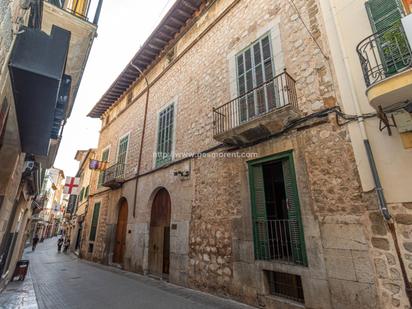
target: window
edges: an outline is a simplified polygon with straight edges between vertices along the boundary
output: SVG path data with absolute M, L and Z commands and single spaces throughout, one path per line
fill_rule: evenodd
M 365 3 L 368 14 L 372 28 L 373 32 L 378 32 L 383 30 L 390 26 L 401 19 L 404 14 L 403 10 L 403 6 L 400 0 L 370 0 Z
M 237 75 L 237 79 L 239 102 L 239 113 L 241 122 L 247 121 L 256 116 L 267 112 L 282 105 L 279 96 L 279 91 L 277 83 L 273 80 L 275 71 L 274 62 L 272 54 L 271 41 L 269 35 L 266 35 L 254 43 L 236 56 Z
M 110 148 L 108 148 L 103 151 L 101 159 L 102 162 L 108 162 L 109 158 L 110 150 Z M 101 187 L 104 181 L 104 171 L 101 171 L 99 174 L 98 187 Z
M 254 238 L 255 256 L 257 260 L 276 260 L 281 262 L 292 263 L 303 265 L 307 265 L 302 223 L 300 213 L 300 209 L 294 170 L 292 153 L 288 152 L 274 157 L 253 161 L 249 163 L 249 174 L 252 203 Z
M 287 298 L 304 304 L 304 297 L 301 277 L 297 275 L 290 274 L 279 272 L 269 271 L 265 271 L 265 273 L 267 280 L 270 294 L 273 295 L 282 297 Z
M 162 111 L 161 111 L 159 115 L 158 132 L 157 143 L 156 162 L 156 166 L 160 166 L 171 161 L 172 157 L 173 140 L 174 120 L 174 104 L 171 104 Z
M 129 139 L 129 135 L 126 135 L 126 136 L 120 139 L 118 149 L 117 161 L 116 176 L 123 176 L 124 174 L 125 169 L 125 165 L 127 158 L 128 143 Z
M 79 202 L 82 202 L 84 197 L 84 187 L 83 187 L 80 192 Z
M 374 33 L 378 33 L 379 39 L 377 39 L 377 48 L 383 67 L 378 69 L 382 69 L 385 71 L 385 75 L 388 76 L 395 74 L 409 65 L 410 53 L 409 45 L 401 24 L 401 19 L 404 15 L 403 4 L 402 6 L 401 0 L 368 0 L 365 4 L 371 26 Z
M 85 190 L 85 198 L 87 199 L 89 195 L 89 185 L 88 185 Z
M 100 207 L 100 202 L 97 203 L 95 203 L 94 207 L 92 220 L 90 233 L 89 238 L 90 241 L 95 241 L 98 223 Z

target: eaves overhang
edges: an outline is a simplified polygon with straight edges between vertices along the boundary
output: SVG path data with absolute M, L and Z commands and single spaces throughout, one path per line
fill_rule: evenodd
M 88 116 L 94 118 L 100 118 L 106 110 L 107 110 L 120 99 L 140 76 L 140 72 L 129 63 L 136 65 L 142 72 L 151 66 L 164 50 L 176 37 L 192 18 L 205 2 L 204 0 L 177 0 L 169 11 L 132 59 L 89 113 Z

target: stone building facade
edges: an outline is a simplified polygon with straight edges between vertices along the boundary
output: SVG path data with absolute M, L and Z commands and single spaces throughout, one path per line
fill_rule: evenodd
M 92 179 L 82 252 L 85 258 L 111 265 L 120 265 L 127 270 L 165 278 L 173 283 L 237 299 L 255 306 L 274 308 L 386 308 L 391 306 L 407 308 L 408 304 L 398 256 L 395 251 L 393 241 L 376 235 L 390 235 L 378 209 L 375 192 L 363 189 L 348 124 L 343 124 L 336 111 L 344 108 L 341 85 L 331 55 L 329 38 L 320 1 L 278 1 L 217 0 L 213 1 L 177 1 L 166 17 L 90 114 L 103 120 L 96 157 L 108 162 L 109 168 L 102 174 L 95 172 Z M 272 108 L 247 104 L 250 94 L 257 103 L 260 95 L 269 103 L 268 87 L 274 86 L 276 107 Z M 258 82 L 261 67 L 266 68 L 264 81 Z M 408 204 L 398 211 L 408 213 Z M 155 155 L 160 152 L 167 155 L 160 159 Z M 117 91 L 126 82 L 125 91 Z M 246 80 L 245 89 L 238 85 Z M 128 79 L 134 69 L 135 78 Z M 253 83 L 247 74 L 252 71 Z

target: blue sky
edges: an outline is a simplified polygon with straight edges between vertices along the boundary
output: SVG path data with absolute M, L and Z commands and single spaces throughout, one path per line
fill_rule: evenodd
M 150 1 L 122 0 L 105 0 L 99 22 L 98 35 L 94 42 L 92 49 L 79 90 L 71 116 L 68 121 L 64 130 L 62 142 L 54 166 L 64 170 L 66 176 L 74 176 L 78 168 L 78 162 L 73 159 L 77 150 L 97 147 L 100 124 L 100 120 L 86 117 L 88 113 L 144 42 L 176 0 L 154 0 Z

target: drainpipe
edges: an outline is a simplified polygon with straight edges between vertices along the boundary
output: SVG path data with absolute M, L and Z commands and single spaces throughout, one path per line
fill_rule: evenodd
M 360 104 L 357 98 L 355 89 L 354 88 L 354 84 L 349 67 L 348 57 L 344 48 L 343 39 L 341 34 L 336 23 L 337 18 L 338 18 L 335 6 L 328 4 L 330 5 L 330 9 L 333 14 L 333 19 L 335 31 L 336 31 L 338 40 L 341 47 L 341 51 L 343 58 L 346 76 L 348 80 L 353 106 L 358 117 L 358 124 L 362 138 L 364 143 L 365 149 L 369 162 L 370 170 L 374 180 L 375 188 L 378 198 L 378 204 L 382 215 L 386 221 L 389 221 L 391 218 L 386 202 L 375 162 L 370 144 L 368 139 L 367 132 L 365 127 L 364 118 L 361 111 Z
M 149 100 L 150 89 L 150 85 L 146 76 L 140 68 L 133 64 L 133 60 L 132 62 L 131 60 L 130 65 L 138 71 L 144 79 L 146 83 L 146 98 L 144 112 L 143 126 L 142 130 L 138 162 L 136 174 L 135 189 L 134 193 L 133 210 L 133 218 L 137 217 L 136 216 L 136 211 L 137 193 L 139 177 L 141 165 L 142 157 L 142 153 L 144 140 L 146 125 L 147 116 L 147 112 Z
M 382 215 L 386 222 L 391 234 L 395 246 L 395 250 L 399 261 L 403 279 L 405 286 L 405 291 L 410 304 L 412 304 L 412 288 L 407 275 L 406 270 L 399 246 L 396 233 L 395 227 L 389 211 L 387 205 L 376 165 L 368 138 L 367 133 L 361 111 L 359 102 L 357 98 L 352 77 L 348 60 L 348 57 L 344 48 L 343 39 L 336 22 L 338 19 L 338 15 L 335 6 L 328 1 L 324 1 L 329 7 L 333 15 L 333 24 L 338 40 L 343 58 L 346 76 L 348 80 L 353 104 L 358 118 L 358 124 L 364 144 L 365 150 L 367 154 L 370 168 L 374 181 L 375 187 L 375 191 L 377 195 L 379 208 Z
M 95 15 L 94 17 L 93 24 L 97 25 L 100 17 L 101 9 L 103 4 L 103 0 L 99 0 Z

